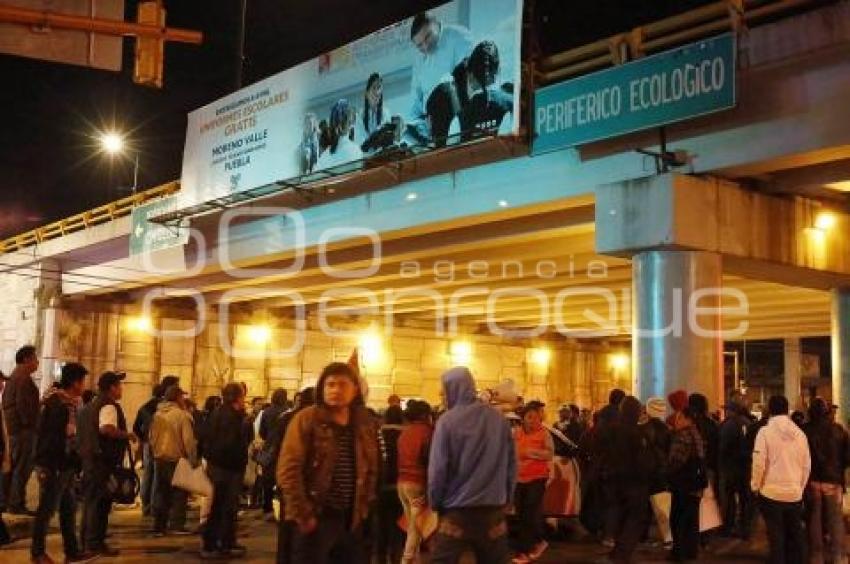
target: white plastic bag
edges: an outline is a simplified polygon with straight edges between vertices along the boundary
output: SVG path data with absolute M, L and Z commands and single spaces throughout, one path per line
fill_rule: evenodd
M 207 497 L 211 497 L 213 493 L 213 486 L 203 467 L 200 465 L 194 469 L 187 459 L 181 458 L 178 462 L 173 475 L 172 482 L 172 486 L 188 491 L 188 492 Z

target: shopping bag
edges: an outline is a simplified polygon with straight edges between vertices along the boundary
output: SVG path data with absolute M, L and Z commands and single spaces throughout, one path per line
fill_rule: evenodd
M 722 525 L 722 519 L 720 513 L 719 505 L 712 486 L 709 482 L 709 486 L 705 489 L 700 503 L 699 516 L 699 528 L 700 532 L 709 531 L 718 528 Z
M 650 496 L 650 500 L 654 516 L 655 517 L 659 532 L 663 542 L 668 543 L 672 543 L 672 534 L 670 524 L 670 517 L 672 501 L 672 494 L 667 491 L 663 491 Z
M 173 475 L 172 482 L 172 486 L 182 489 L 195 494 L 207 497 L 211 497 L 213 492 L 213 486 L 203 467 L 200 465 L 194 469 L 187 459 L 181 458 L 178 462 Z

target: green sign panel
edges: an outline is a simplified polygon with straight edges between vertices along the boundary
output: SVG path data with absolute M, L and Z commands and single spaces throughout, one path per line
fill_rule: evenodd
M 178 209 L 178 200 L 174 195 L 136 207 L 132 211 L 132 219 L 129 249 L 129 254 L 133 256 L 172 247 L 185 245 L 189 238 L 189 227 L 182 225 L 178 228 L 173 226 L 165 226 L 149 221 L 149 218 L 158 216 Z
M 541 89 L 535 93 L 535 134 L 531 153 L 536 154 L 578 145 L 691 118 L 713 112 L 734 107 L 736 92 L 736 41 L 732 32 Z

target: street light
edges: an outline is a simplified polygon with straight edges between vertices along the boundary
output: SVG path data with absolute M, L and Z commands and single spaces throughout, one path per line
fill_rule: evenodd
M 105 132 L 100 135 L 100 142 L 102 150 L 112 156 L 122 154 L 127 152 L 127 146 L 122 135 L 113 131 L 111 132 Z M 130 151 L 133 155 L 134 165 L 132 192 L 135 195 L 138 185 L 139 159 L 139 151 Z

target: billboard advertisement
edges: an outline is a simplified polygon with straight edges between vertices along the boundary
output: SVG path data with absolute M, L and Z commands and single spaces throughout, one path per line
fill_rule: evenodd
M 513 134 L 518 130 L 519 112 L 522 0 L 456 0 L 397 23 L 344 46 L 237 91 L 189 114 L 180 193 L 183 208 L 281 181 L 294 181 L 324 170 L 352 171 L 370 160 L 420 147 L 437 147 L 473 138 L 478 132 Z

